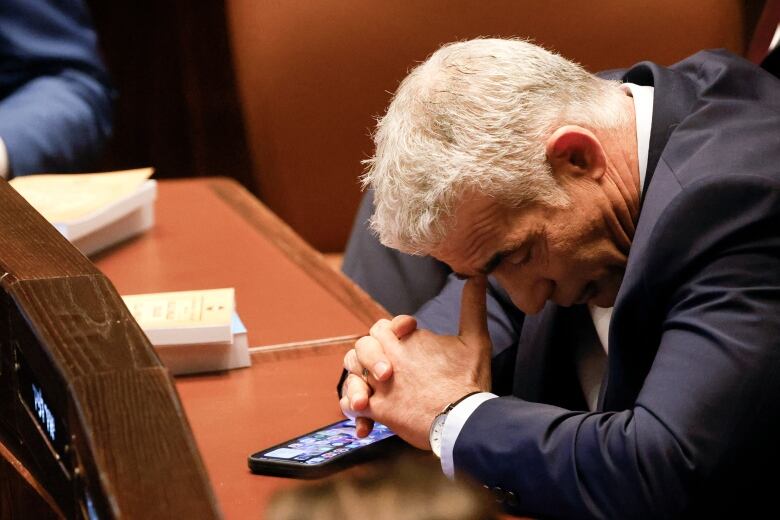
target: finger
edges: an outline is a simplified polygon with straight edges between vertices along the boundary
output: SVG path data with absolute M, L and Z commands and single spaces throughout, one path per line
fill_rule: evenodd
M 352 349 L 345 354 L 344 361 L 344 367 L 349 373 L 354 374 L 359 376 L 362 375 L 363 366 L 359 362 L 355 349 Z
M 339 404 L 343 414 L 347 417 L 351 419 L 356 419 L 356 413 L 351 409 L 348 397 L 344 394 L 340 400 L 339 399 Z
M 392 370 L 391 365 L 384 353 L 383 345 L 374 336 L 364 336 L 357 341 L 355 345 L 355 350 L 358 362 L 361 366 L 369 369 L 377 381 L 386 381 L 392 374 Z M 383 320 L 388 323 L 384 326 L 388 334 L 392 337 L 392 341 L 398 341 L 389 329 L 389 320 Z
M 463 289 L 461 304 L 460 324 L 459 335 L 466 343 L 477 342 L 482 346 L 485 342 L 490 345 L 490 340 L 487 326 L 486 303 L 486 277 L 482 276 L 476 276 L 468 279 Z
M 417 323 L 414 317 L 406 315 L 400 315 L 395 317 L 391 320 L 390 327 L 392 331 L 398 339 L 400 339 L 417 329 Z
M 346 384 L 346 393 L 345 395 L 349 404 L 349 408 L 355 412 L 360 412 L 365 410 L 368 406 L 369 398 L 372 392 L 370 386 L 361 378 L 351 373 L 348 377 Z
M 358 438 L 363 438 L 368 436 L 372 430 L 374 425 L 374 421 L 367 417 L 358 417 L 355 419 L 356 427 L 356 434 Z
M 341 391 L 339 394 L 340 396 L 345 397 L 348 390 L 349 384 L 349 373 L 348 373 L 342 384 Z

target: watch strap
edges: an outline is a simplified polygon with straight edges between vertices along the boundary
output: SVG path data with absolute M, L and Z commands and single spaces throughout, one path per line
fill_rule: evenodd
M 439 413 L 435 415 L 429 431 L 429 438 L 431 434 L 434 426 L 437 420 L 441 416 L 446 415 L 456 406 L 467 398 L 477 394 L 482 393 L 481 391 L 473 391 L 450 403 L 443 408 Z
M 440 413 L 447 413 L 460 403 L 466 399 L 472 396 L 483 392 L 479 391 L 475 391 L 468 393 L 463 396 L 455 401 L 448 404 Z

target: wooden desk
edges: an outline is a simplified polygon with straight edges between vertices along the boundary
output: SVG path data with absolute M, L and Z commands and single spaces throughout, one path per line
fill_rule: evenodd
M 250 346 L 275 346 L 270 350 L 253 352 L 251 368 L 213 374 L 177 378 L 177 387 L 224 515 L 228 519 L 260 517 L 268 496 L 281 487 L 297 484 L 291 480 L 251 475 L 246 460 L 250 453 L 340 418 L 334 387 L 343 355 L 357 336 L 363 334 L 374 321 L 387 313 L 353 284 L 326 265 L 323 259 L 238 184 L 226 179 L 160 181 L 156 213 L 157 222 L 152 230 L 95 258 L 95 263 L 110 279 L 121 294 L 228 287 L 236 287 L 237 309 L 248 330 Z

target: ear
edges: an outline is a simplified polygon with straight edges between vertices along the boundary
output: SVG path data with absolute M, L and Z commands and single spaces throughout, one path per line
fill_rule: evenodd
M 598 138 L 590 131 L 582 127 L 574 125 L 569 125 L 558 128 L 546 141 L 546 155 L 555 175 L 587 176 L 595 180 L 599 180 L 606 170 L 606 154 Z

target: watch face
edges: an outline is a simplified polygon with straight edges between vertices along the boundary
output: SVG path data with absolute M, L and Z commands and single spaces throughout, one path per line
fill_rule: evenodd
M 443 413 L 436 416 L 432 424 L 429 436 L 430 445 L 433 452 L 437 457 L 441 458 L 441 450 L 442 436 L 447 415 Z

